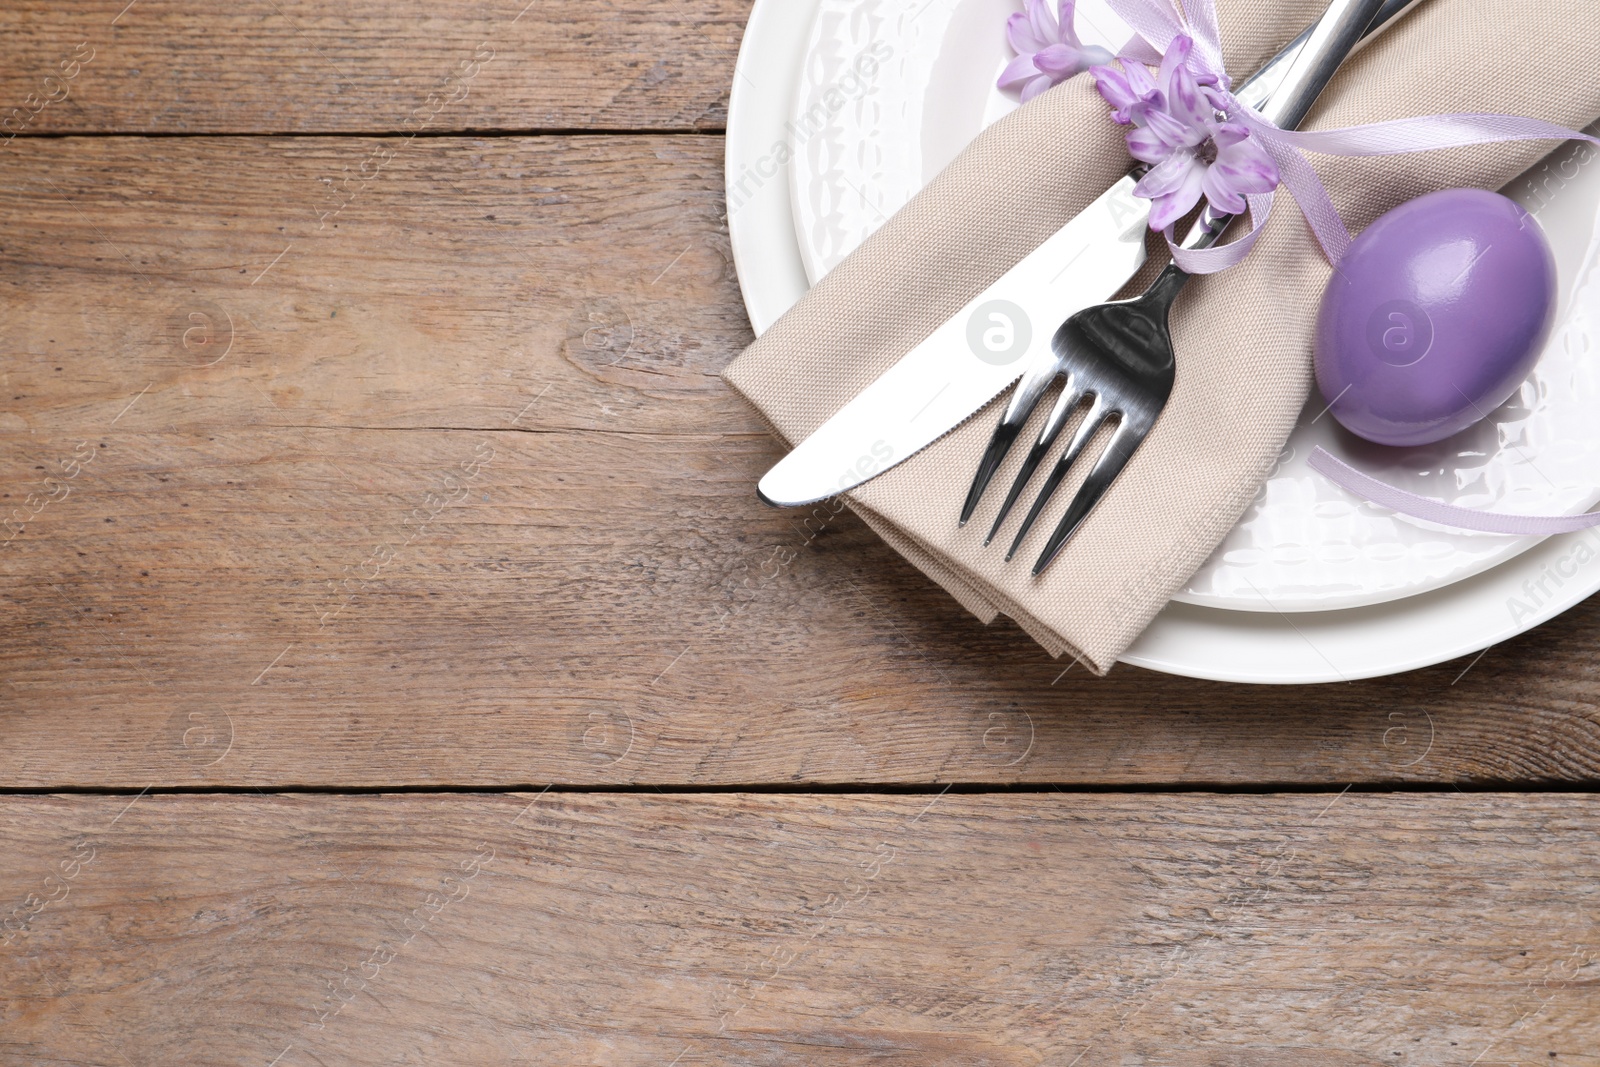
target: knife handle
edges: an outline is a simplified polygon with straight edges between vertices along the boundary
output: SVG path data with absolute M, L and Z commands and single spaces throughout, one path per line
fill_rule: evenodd
M 1314 23 L 1303 32 L 1244 83 L 1235 93 L 1238 99 L 1253 109 L 1260 110 L 1279 89 L 1298 55 L 1311 38 L 1316 27 Z M 1359 51 L 1392 25 L 1402 16 L 1424 0 L 1386 0 L 1369 25 L 1354 51 Z

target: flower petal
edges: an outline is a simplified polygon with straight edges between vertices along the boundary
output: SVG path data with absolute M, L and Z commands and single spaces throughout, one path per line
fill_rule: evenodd
M 1174 146 L 1164 140 L 1149 127 L 1142 127 L 1131 130 L 1127 135 L 1127 143 L 1130 153 L 1134 158 L 1146 163 L 1159 164 L 1171 157 L 1174 152 Z
M 1090 45 L 1086 46 L 1079 44 L 1079 49 L 1085 58 L 1085 62 L 1089 66 L 1103 65 L 1111 63 L 1116 57 L 1115 53 L 1102 46 L 1096 45 Z
M 1262 143 L 1255 136 L 1236 137 L 1238 128 L 1232 124 L 1222 124 L 1217 130 L 1217 159 L 1232 173 L 1252 173 L 1261 175 L 1263 179 L 1271 179 L 1274 189 L 1281 177 L 1275 161 Z
M 1212 124 L 1212 137 L 1220 151 L 1229 148 L 1246 140 L 1251 136 L 1248 127 L 1238 123 L 1225 122 Z
M 1146 98 L 1158 94 L 1160 88 L 1144 64 L 1137 62 L 1128 62 L 1124 64 L 1126 78 L 1130 89 L 1141 98 Z
M 1147 69 L 1136 61 L 1124 59 L 1120 68 L 1109 65 L 1110 61 L 1103 63 L 1093 63 L 1096 52 L 1105 50 L 1091 47 L 1083 50 L 1086 59 L 1091 61 L 1090 72 L 1094 77 L 1099 94 L 1113 107 L 1113 119 L 1121 125 L 1135 124 L 1144 125 L 1147 112 L 1154 106 L 1161 106 L 1161 96 Z
M 1006 25 L 1007 38 L 1013 50 L 1020 55 L 1032 55 L 1052 42 L 1039 40 L 1033 31 L 1032 25 L 1027 15 L 1019 12 L 1011 15 L 1008 19 Z
M 1058 33 L 1060 42 L 1081 49 L 1080 39 L 1076 31 L 1075 22 L 1075 0 L 1059 0 L 1058 7 Z
M 1196 132 L 1203 130 L 1209 135 L 1207 124 L 1211 121 L 1213 112 L 1208 98 L 1203 95 L 1192 74 L 1187 67 L 1179 66 L 1172 71 L 1164 87 L 1167 112 L 1174 118 Z
M 1252 151 L 1241 145 L 1220 153 L 1210 169 L 1215 173 L 1217 182 L 1225 184 L 1227 188 L 1243 194 L 1259 194 L 1273 191 L 1281 182 L 1282 178 L 1278 166 L 1266 153 L 1251 145 Z
M 1188 180 L 1188 174 L 1191 169 L 1204 166 L 1192 151 L 1178 151 L 1148 172 L 1135 186 L 1134 195 L 1145 198 L 1153 198 L 1170 194 L 1182 188 Z
M 1183 122 L 1167 111 L 1153 105 L 1145 116 L 1146 125 L 1154 134 L 1173 147 L 1193 147 L 1205 141 L 1209 135 L 1209 130 L 1204 126 L 1194 127 Z
M 1050 44 L 1059 43 L 1059 26 L 1049 8 L 1047 0 L 1027 0 L 1026 11 L 1033 35 L 1040 43 L 1040 48 L 1046 47 Z
M 1053 44 L 1033 56 L 1035 64 L 1041 72 L 1050 76 L 1057 82 L 1065 80 L 1087 69 L 1088 65 L 1080 51 L 1065 44 Z
M 1193 40 L 1185 35 L 1179 35 L 1173 40 L 1164 54 L 1156 79 L 1163 91 L 1169 91 L 1172 76 L 1175 71 L 1184 67 L 1193 49 Z
M 1150 221 L 1151 228 L 1159 231 L 1171 226 L 1187 214 L 1200 202 L 1205 171 L 1203 167 L 1194 167 L 1187 170 L 1185 182 L 1176 190 L 1153 200 Z
M 1140 98 L 1131 88 L 1127 74 L 1113 66 L 1101 65 L 1091 68 L 1090 72 L 1095 82 L 1096 89 L 1107 103 L 1120 111 L 1138 102 Z M 1125 124 L 1127 119 L 1118 119 Z
M 1246 202 L 1237 190 L 1230 185 L 1226 177 L 1216 165 L 1205 167 L 1205 172 L 1202 178 L 1202 191 L 1209 203 L 1219 210 L 1232 214 L 1242 214 L 1246 208 Z
M 1002 89 L 1014 88 L 1027 80 L 1038 76 L 1040 72 L 1034 63 L 1034 56 L 1030 54 L 1018 56 L 1007 65 L 998 79 L 997 84 Z
M 1026 103 L 1050 88 L 1055 84 L 1049 76 L 1042 75 L 1030 81 L 1023 89 L 1020 96 L 1021 103 Z

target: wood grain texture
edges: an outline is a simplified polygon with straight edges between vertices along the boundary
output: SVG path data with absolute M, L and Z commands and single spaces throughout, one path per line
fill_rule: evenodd
M 758 420 L 715 376 L 748 338 L 722 221 L 716 137 L 423 139 L 401 149 L 329 219 L 318 179 L 373 149 L 341 139 L 71 139 L 28 143 L 1 159 L 0 492 L 0 599 L 0 780 L 13 787 L 338 786 L 820 782 L 1299 783 L 1593 780 L 1600 762 L 1594 695 L 1599 609 L 1586 606 L 1481 658 L 1378 682 L 1290 689 L 1212 685 L 1123 668 L 1104 681 L 1063 669 L 1006 622 L 985 629 L 845 514 L 769 511 L 750 489 L 778 451 Z
M 127 789 L 126 795 L 0 795 L 0 1066 L 473 1064 L 1044 1065 L 1075 1067 L 1453 1067 L 1514 1063 L 1600 1067 L 1600 810 L 1592 793 L 1340 793 L 1342 783 L 1591 783 L 1600 772 L 1600 607 L 1587 605 L 1476 660 L 1356 685 L 1281 689 L 1211 685 L 1121 668 L 1105 681 L 1062 669 L 1010 624 L 982 627 L 845 513 L 768 511 L 750 491 L 778 448 L 716 374 L 749 339 L 724 223 L 720 137 L 747 0 L 102 2 L 11 1 L 0 13 L 0 621 L 0 789 Z M 992 784 L 999 792 L 900 795 L 580 792 L 617 784 L 688 786 L 934 783 Z M 1002 791 L 1028 782 L 1084 787 L 1329 786 L 1305 796 Z M 337 795 L 388 786 L 461 786 L 500 794 Z M 66 137 L 58 133 L 280 133 L 380 136 Z M 628 136 L 429 136 L 542 131 L 646 131 Z M 204 791 L 293 786 L 335 791 L 283 795 Z
M 930 1064 L 1234 1067 L 1600 1063 L 1595 984 L 1600 963 L 1600 812 L 1592 795 L 1444 795 L 779 797 L 548 794 L 538 797 L 38 797 L 0 802 L 8 859 L 0 881 L 11 936 L 0 947 L 0 1063 L 37 1066 L 89 1063 L 348 1065 L 437 1064 Z
M 104 132 L 221 133 L 604 129 L 719 129 L 726 121 L 728 93 L 750 0 L 345 0 L 248 0 L 222 5 L 190 0 L 98 0 L 69 4 L 40 0 L 16 0 L 0 7 L 0 35 L 7 61 L 0 65 L 0 121 L 13 117 L 5 133 Z

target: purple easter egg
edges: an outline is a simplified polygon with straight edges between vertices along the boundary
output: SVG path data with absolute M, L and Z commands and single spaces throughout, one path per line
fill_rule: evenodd
M 1476 423 L 1512 396 L 1531 372 L 1549 334 L 1555 313 L 1557 276 L 1553 255 L 1539 224 L 1516 203 L 1498 194 L 1472 188 L 1434 192 L 1399 206 L 1376 220 L 1355 240 L 1327 286 L 1317 324 L 1315 367 L 1318 384 L 1333 416 L 1354 434 L 1381 445 L 1412 446 L 1440 441 Z

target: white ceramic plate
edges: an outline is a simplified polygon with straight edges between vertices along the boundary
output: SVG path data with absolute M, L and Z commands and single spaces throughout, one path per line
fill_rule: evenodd
M 1392 674 L 1470 655 L 1540 624 L 1600 590 L 1600 532 L 1548 539 L 1508 563 L 1434 591 L 1376 607 L 1293 614 L 1230 611 L 1182 603 L 1171 605 L 1122 658 L 1124 662 L 1180 675 L 1225 681 L 1280 683 L 1333 682 Z M 731 243 L 748 313 L 757 332 L 763 332 L 806 291 L 807 281 L 791 218 L 786 162 L 793 150 L 789 128 L 804 39 L 821 0 L 756 0 L 745 35 L 731 96 L 726 165 Z
M 1306 465 L 1317 445 L 1392 484 L 1463 507 L 1523 514 L 1577 514 L 1600 502 L 1600 435 L 1592 433 L 1592 412 L 1600 409 L 1600 373 L 1590 351 L 1590 339 L 1600 337 L 1600 287 L 1586 270 L 1596 259 L 1596 218 L 1600 211 L 1600 168 L 1569 168 L 1575 177 L 1553 193 L 1523 185 L 1524 200 L 1554 235 L 1562 284 L 1561 320 L 1536 371 L 1517 396 L 1473 429 L 1431 447 L 1374 450 L 1341 430 L 1315 396 L 1276 469 L 1239 525 L 1176 598 L 1183 602 L 1239 610 L 1315 611 L 1376 604 L 1434 589 L 1488 569 L 1536 545 L 1539 540 L 1449 531 L 1362 505 Z M 793 104 L 791 198 L 802 261 L 813 284 L 906 202 L 986 126 L 1018 105 L 994 86 L 998 73 L 1012 56 L 1002 28 L 1022 0 L 820 0 L 808 38 Z M 1131 32 L 1100 0 L 1081 0 L 1077 25 L 1086 43 L 1118 48 Z

